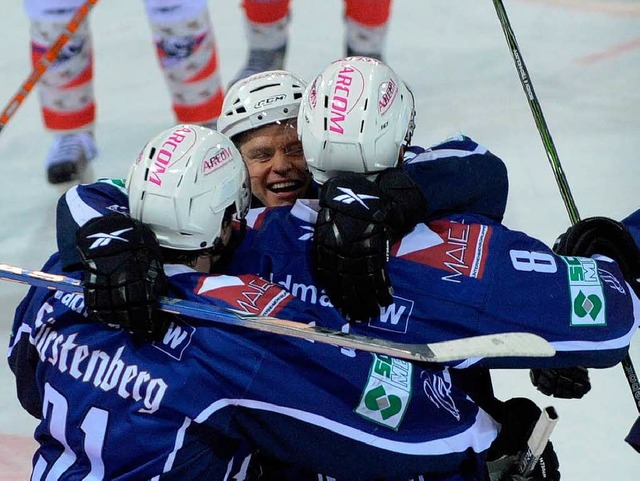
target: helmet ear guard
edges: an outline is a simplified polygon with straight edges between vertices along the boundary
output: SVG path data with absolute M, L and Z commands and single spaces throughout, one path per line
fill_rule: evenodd
M 305 90 L 298 117 L 298 133 L 302 142 L 307 162 L 315 181 L 321 184 L 337 172 L 352 172 L 374 175 L 388 168 L 398 166 L 401 148 L 410 143 L 414 128 L 415 109 L 413 95 L 407 86 L 390 67 L 377 60 L 366 57 L 348 57 L 336 61 L 323 70 Z
M 129 191 L 130 215 L 150 226 L 155 233 L 162 247 L 179 250 L 198 250 L 221 245 L 223 227 L 228 221 L 228 208 L 233 207 L 237 219 L 242 219 L 248 212 L 251 194 L 247 169 L 237 149 L 227 137 L 213 130 L 196 125 L 182 124 L 166 130 L 147 143 L 138 156 L 128 175 L 126 186 Z

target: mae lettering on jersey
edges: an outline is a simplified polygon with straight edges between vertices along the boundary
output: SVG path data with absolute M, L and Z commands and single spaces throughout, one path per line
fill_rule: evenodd
M 492 227 L 479 224 L 466 224 L 448 220 L 436 220 L 427 225 L 419 224 L 415 229 L 392 247 L 392 255 L 426 265 L 443 271 L 442 280 L 450 282 L 459 283 L 463 277 L 482 279 L 489 252 L 489 243 L 492 232 Z
M 294 297 L 279 287 L 255 275 L 244 275 L 238 276 L 216 275 L 214 276 L 203 276 L 198 282 L 194 291 L 198 295 L 212 298 L 227 303 L 231 308 L 252 314 L 276 316 Z

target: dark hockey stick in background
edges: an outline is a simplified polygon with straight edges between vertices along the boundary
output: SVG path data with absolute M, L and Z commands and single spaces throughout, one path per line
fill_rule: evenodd
M 39 60 L 35 64 L 29 76 L 21 85 L 16 93 L 8 103 L 0 115 L 0 133 L 9 120 L 21 105 L 41 77 L 56 59 L 61 50 L 73 35 L 85 19 L 92 8 L 99 0 L 86 0 L 78 9 L 70 20 L 66 25 L 64 30 L 55 42 Z
M 523 89 L 525 93 L 548 158 L 563 200 L 571 221 L 573 225 L 581 220 L 558 156 L 529 75 L 507 15 L 502 0 L 492 0 L 517 69 Z M 640 384 L 630 356 L 627 354 L 621 363 L 627 380 L 630 387 L 636 408 L 640 413 Z
M 517 70 L 523 89 L 525 93 L 544 147 L 563 200 L 571 221 L 573 225 L 581 220 L 562 167 L 554 144 L 539 103 L 527 69 L 519 49 L 515 35 L 511 26 L 505 9 L 502 0 L 493 0 L 494 5 Z
M 556 350 L 545 340 L 539 336 L 527 333 L 509 333 L 469 337 L 456 340 L 423 344 L 411 344 L 397 343 L 355 334 L 341 332 L 297 322 L 266 316 L 252 315 L 230 309 L 173 298 L 162 298 L 161 309 L 166 312 L 273 333 L 311 340 L 338 346 L 382 354 L 414 361 L 434 363 L 463 360 L 476 357 L 552 357 Z M 0 264 L 0 278 L 12 281 L 68 292 L 82 293 L 83 289 L 79 281 L 70 277 L 25 269 L 5 264 Z

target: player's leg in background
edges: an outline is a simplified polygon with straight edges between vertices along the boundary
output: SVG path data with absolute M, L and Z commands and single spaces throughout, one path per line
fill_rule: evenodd
M 345 0 L 345 24 L 346 56 L 367 56 L 382 60 L 386 40 L 391 7 L 391 0 Z
M 95 103 L 93 89 L 93 69 L 91 32 L 88 17 L 80 26 L 74 35 L 62 49 L 57 59 L 47 70 L 41 78 L 38 88 L 43 121 L 46 129 L 54 134 L 53 142 L 45 160 L 48 181 L 55 184 L 79 179 L 87 162 L 95 157 L 97 153 L 93 136 L 95 116 Z M 24 6 L 30 21 L 31 54 L 34 65 L 57 39 L 83 0 L 25 0 Z
M 290 15 L 289 6 L 289 0 L 243 0 L 242 5 L 245 15 L 244 19 L 248 46 L 248 53 L 247 62 L 234 79 L 232 83 L 257 73 L 268 70 L 283 69 L 287 46 Z
M 157 55 L 171 94 L 174 113 L 178 122 L 200 124 L 215 128 L 221 109 L 224 93 L 220 74 L 218 50 L 206 0 L 145 0 L 145 6 L 153 34 Z

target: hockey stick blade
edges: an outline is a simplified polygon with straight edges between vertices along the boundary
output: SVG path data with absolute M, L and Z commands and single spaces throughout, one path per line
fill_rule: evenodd
M 555 354 L 554 348 L 540 336 L 528 333 L 507 333 L 468 337 L 455 340 L 423 344 L 398 343 L 351 333 L 345 333 L 303 323 L 266 316 L 250 315 L 230 309 L 173 298 L 161 298 L 160 308 L 166 312 L 283 335 L 311 340 L 343 347 L 356 349 L 414 361 L 434 363 L 457 361 L 478 357 L 549 357 Z M 0 278 L 16 282 L 68 292 L 83 293 L 80 281 L 66 276 L 31 270 L 0 263 Z

